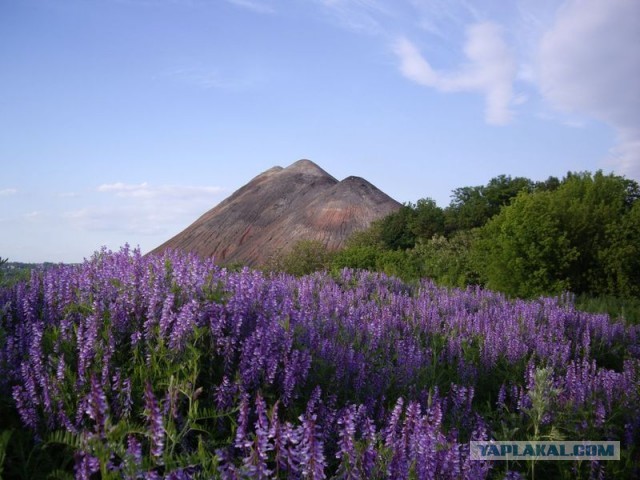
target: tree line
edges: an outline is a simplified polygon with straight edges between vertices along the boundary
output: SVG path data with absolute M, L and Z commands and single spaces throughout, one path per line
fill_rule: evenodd
M 380 271 L 409 280 L 429 277 L 443 285 L 455 287 L 478 285 L 503 292 L 509 296 L 528 298 L 543 295 L 554 295 L 569 291 L 578 295 L 640 299 L 640 187 L 637 182 L 618 175 L 599 172 L 568 173 L 562 180 L 552 176 L 539 183 L 526 178 L 503 175 L 493 178 L 485 185 L 454 189 L 449 207 L 441 208 L 430 197 L 404 204 L 399 210 L 372 224 L 369 229 L 353 235 L 342 250 L 329 253 L 319 242 L 302 241 L 287 252 L 272 258 L 264 268 L 299 274 L 325 269 L 357 268 Z

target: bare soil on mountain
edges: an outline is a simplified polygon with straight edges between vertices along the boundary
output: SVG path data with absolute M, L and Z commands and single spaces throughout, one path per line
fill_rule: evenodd
M 362 178 L 352 176 L 339 181 L 310 160 L 299 160 L 286 168 L 274 167 L 262 173 L 203 215 L 187 228 L 155 249 L 150 253 L 159 253 L 167 249 L 176 249 L 195 253 L 202 257 L 213 257 L 217 263 L 240 263 L 252 266 L 263 264 L 274 254 L 285 252 L 300 240 L 318 240 L 331 250 L 342 248 L 346 240 L 353 232 L 366 229 L 371 223 L 399 209 L 402 205 Z

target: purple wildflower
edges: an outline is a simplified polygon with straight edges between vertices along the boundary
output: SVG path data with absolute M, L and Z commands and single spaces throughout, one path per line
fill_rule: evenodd
M 91 383 L 90 390 L 86 404 L 86 413 L 94 422 L 94 429 L 97 434 L 103 436 L 105 431 L 105 425 L 108 407 L 106 396 L 102 388 L 95 375 L 91 376 Z
M 337 473 L 341 478 L 350 479 L 362 478 L 356 462 L 357 456 L 355 449 L 355 435 L 356 431 L 355 416 L 355 406 L 349 406 L 344 411 L 338 422 L 341 427 L 338 445 L 339 449 L 335 457 L 341 461 Z
M 142 448 L 141 444 L 134 435 L 129 435 L 127 438 L 127 462 L 130 462 L 133 466 L 138 467 L 142 464 Z
M 159 463 L 162 463 L 160 458 L 163 454 L 164 446 L 164 434 L 165 436 L 162 414 L 157 400 L 153 393 L 152 388 L 148 381 L 145 385 L 144 397 L 145 411 L 150 432 L 151 455 L 156 458 Z
M 77 480 L 90 480 L 91 476 L 95 473 L 99 472 L 100 468 L 99 460 L 96 458 L 84 452 L 79 452 L 75 454 L 75 464 L 74 468 Z
M 302 434 L 299 446 L 300 462 L 301 472 L 304 477 L 313 480 L 320 480 L 326 478 L 324 470 L 326 465 L 325 460 L 323 445 L 319 435 L 316 421 L 318 416 L 314 415 L 304 415 L 300 417 L 302 424 Z

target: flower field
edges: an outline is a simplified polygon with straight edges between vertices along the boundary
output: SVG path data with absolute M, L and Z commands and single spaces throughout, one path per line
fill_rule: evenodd
M 130 479 L 243 478 L 388 478 L 392 479 L 637 478 L 640 474 L 640 328 L 600 315 L 576 311 L 569 297 L 520 301 L 478 288 L 447 290 L 425 280 L 412 286 L 380 274 L 346 270 L 337 275 L 321 273 L 299 278 L 250 270 L 232 271 L 181 253 L 145 257 L 125 247 L 119 252 L 100 251 L 80 266 L 62 266 L 32 275 L 31 280 L 0 291 L 0 455 L 6 478 L 126 478 Z M 469 460 L 469 440 L 620 440 L 622 449 L 621 461 L 485 462 Z

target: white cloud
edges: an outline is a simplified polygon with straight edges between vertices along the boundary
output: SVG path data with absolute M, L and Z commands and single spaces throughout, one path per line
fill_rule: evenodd
M 232 91 L 240 91 L 253 88 L 264 81 L 265 73 L 254 65 L 250 68 L 246 68 L 242 71 L 222 73 L 215 69 L 200 67 L 190 67 L 178 68 L 164 72 L 158 75 L 159 78 L 164 78 L 194 87 L 206 90 L 213 89 Z
M 610 124 L 616 131 L 617 144 L 611 153 L 611 162 L 619 172 L 638 178 L 640 174 L 640 58 L 637 49 L 640 44 L 640 3 L 636 0 L 569 0 L 559 10 L 553 25 L 543 36 L 539 48 L 539 84 L 541 93 L 554 107 L 570 113 L 587 115 Z
M 375 0 L 316 0 L 316 2 L 326 9 L 337 23 L 343 27 L 356 32 L 370 34 L 377 34 L 383 31 L 382 20 L 392 16 L 391 10 L 386 7 L 383 2 Z
M 9 189 L 4 189 L 0 190 L 0 196 L 6 196 L 15 195 L 18 191 L 17 189 L 13 188 L 7 188 Z
M 148 184 L 145 182 L 137 185 L 135 184 L 125 184 L 121 182 L 110 184 L 103 184 L 98 187 L 96 191 L 103 192 L 115 192 L 117 195 L 122 196 L 132 195 L 133 196 L 144 196 L 145 193 L 149 191 Z
M 154 235 L 172 231 L 186 226 L 196 220 L 198 216 L 215 205 L 226 190 L 220 187 L 210 186 L 190 186 L 168 185 L 153 186 L 145 182 L 140 184 L 118 183 L 100 185 L 96 190 L 102 194 L 108 195 L 108 206 L 100 205 L 98 201 L 93 205 L 67 212 L 64 216 L 72 225 L 79 229 L 91 231 L 108 231 L 125 232 L 131 234 Z
M 216 195 L 226 190 L 222 187 L 208 186 L 187 186 L 169 185 L 153 187 L 146 182 L 139 184 L 126 184 L 118 181 L 117 183 L 100 185 L 96 190 L 100 192 L 111 192 L 120 197 L 135 197 L 158 198 L 195 198 L 193 197 Z
M 468 62 L 454 71 L 443 72 L 434 70 L 415 45 L 404 37 L 395 42 L 394 51 L 400 60 L 400 69 L 403 75 L 418 84 L 445 92 L 476 91 L 484 93 L 486 101 L 485 119 L 488 123 L 499 125 L 509 123 L 512 117 L 511 106 L 522 99 L 514 97 L 512 85 L 517 73 L 514 56 L 503 39 L 503 33 L 500 26 L 489 22 L 482 22 L 467 27 L 467 39 L 463 50 Z
M 247 9 L 257 13 L 268 14 L 275 13 L 275 10 L 273 6 L 269 5 L 267 1 L 251 0 L 227 0 L 227 2 L 239 7 Z

